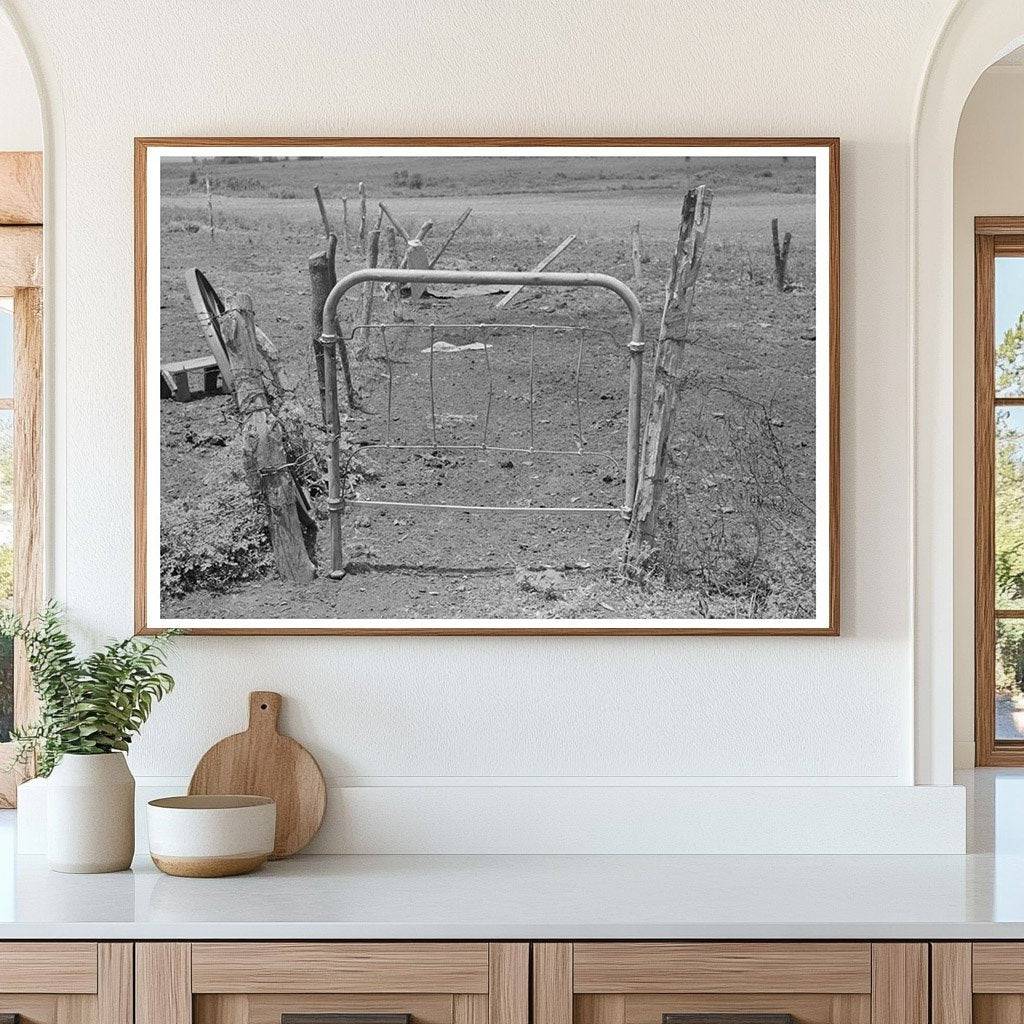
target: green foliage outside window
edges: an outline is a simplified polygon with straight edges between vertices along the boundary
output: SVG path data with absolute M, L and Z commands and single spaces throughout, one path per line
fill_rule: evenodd
M 1001 408 L 996 411 L 995 434 L 995 568 L 996 608 L 1024 608 L 1024 410 Z M 1024 379 L 1024 312 L 1013 327 L 1007 330 L 996 350 L 996 395 L 1021 394 L 1021 383 Z M 997 630 L 997 688 L 1024 690 L 1024 629 L 1014 628 L 1014 624 L 1003 622 Z

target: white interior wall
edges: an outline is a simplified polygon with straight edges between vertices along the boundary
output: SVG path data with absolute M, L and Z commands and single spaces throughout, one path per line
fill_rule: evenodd
M 36 86 L 22 45 L 6 14 L 0 9 L 0 151 L 40 151 L 43 147 L 43 136 L 41 112 Z
M 181 780 L 208 743 L 241 724 L 245 693 L 252 688 L 282 689 L 287 698 L 286 727 L 311 746 L 339 793 L 423 793 L 432 808 L 472 786 L 498 794 L 486 815 L 500 815 L 502 788 L 567 792 L 578 786 L 876 786 L 875 806 L 885 814 L 882 786 L 905 787 L 913 781 L 913 675 L 911 661 L 911 350 L 905 327 L 910 284 L 908 155 L 916 90 L 947 5 L 944 0 L 889 6 L 717 0 L 713 16 L 694 23 L 677 4 L 541 6 L 516 0 L 498 10 L 473 3 L 407 3 L 400 17 L 381 18 L 376 4 L 317 5 L 301 19 L 280 0 L 219 6 L 220 31 L 209 32 L 210 6 L 186 0 L 141 9 L 127 0 L 60 7 L 4 0 L 24 30 L 49 98 L 53 127 L 48 178 L 52 474 L 50 549 L 53 588 L 86 639 L 129 632 L 132 625 L 132 191 L 133 135 L 553 134 L 838 135 L 843 138 L 842 638 L 493 639 L 193 638 L 181 640 L 172 664 L 180 685 L 132 750 L 133 769 L 151 780 Z M 529 74 L 508 54 L 529 51 Z M 955 820 L 956 802 L 940 807 Z
M 980 77 L 964 108 L 957 136 L 954 166 L 954 476 L 955 523 L 954 666 L 955 751 L 957 768 L 974 765 L 974 484 L 974 217 L 990 215 L 1024 215 L 1024 64 L 1006 61 L 991 68 Z

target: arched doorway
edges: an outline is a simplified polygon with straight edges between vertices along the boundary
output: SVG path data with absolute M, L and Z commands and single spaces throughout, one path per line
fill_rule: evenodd
M 957 131 L 963 108 L 978 78 L 995 61 L 1024 42 L 1024 8 L 1018 0 L 962 0 L 952 10 L 938 38 L 923 78 L 912 131 L 910 169 L 912 196 L 909 230 L 914 260 L 909 320 L 914 356 L 914 525 L 915 780 L 921 784 L 949 784 L 952 780 L 955 605 L 956 576 L 953 557 L 957 508 L 953 473 L 955 428 L 952 415 L 954 385 L 953 162 Z

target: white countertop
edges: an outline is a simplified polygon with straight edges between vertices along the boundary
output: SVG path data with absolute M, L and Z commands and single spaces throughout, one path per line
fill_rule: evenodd
M 309 856 L 270 864 L 257 874 L 233 879 L 189 880 L 164 876 L 140 856 L 133 871 L 109 875 L 60 875 L 47 870 L 43 857 L 14 855 L 14 813 L 0 811 L 0 939 L 493 939 L 1024 939 L 1024 772 L 974 772 L 964 779 L 969 791 L 971 854 L 958 856 Z
M 975 855 L 874 857 L 534 856 L 400 856 L 302 857 L 269 865 L 252 876 L 218 880 L 189 880 L 167 877 L 141 861 L 134 871 L 102 876 L 71 876 L 49 873 L 41 857 L 22 858 L 0 883 L 0 938 L 189 939 L 546 939 L 565 938 L 704 939 L 867 938 L 890 939 L 1024 938 L 1024 856 Z

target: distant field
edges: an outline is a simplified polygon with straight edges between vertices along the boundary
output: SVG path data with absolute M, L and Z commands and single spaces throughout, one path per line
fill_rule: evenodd
M 244 291 L 253 295 L 258 321 L 280 347 L 298 399 L 315 411 L 307 257 L 324 242 L 311 187 L 319 182 L 337 229 L 341 194 L 353 197 L 358 179 L 367 183 L 372 217 L 381 198 L 411 232 L 431 218 L 430 250 L 467 205 L 474 212 L 441 263 L 447 268 L 528 269 L 570 233 L 579 236 L 553 269 L 609 273 L 628 282 L 642 302 L 649 341 L 645 379 L 649 388 L 664 285 L 684 190 L 705 182 L 717 191 L 688 349 L 691 366 L 672 450 L 670 497 L 662 514 L 665 573 L 646 590 L 625 588 L 617 571 L 624 526 L 620 517 L 350 509 L 344 518 L 352 572 L 342 585 L 322 579 L 299 591 L 275 578 L 257 544 L 237 543 L 260 529 L 250 502 L 238 488 L 233 399 L 227 396 L 185 404 L 161 403 L 164 564 L 177 565 L 200 540 L 206 557 L 226 563 L 223 585 L 207 590 L 165 584 L 163 614 L 187 617 L 803 617 L 814 612 L 814 180 L 810 159 L 521 161 L 467 160 L 416 158 L 226 164 L 221 161 L 164 163 L 161 244 L 161 357 L 172 360 L 206 352 L 181 281 L 186 268 L 199 265 L 223 294 Z M 434 453 L 393 453 L 376 447 L 356 456 L 348 495 L 461 504 L 541 503 L 611 507 L 622 500 L 628 322 L 620 301 L 602 292 L 526 290 L 507 310 L 494 311 L 495 296 L 404 304 L 405 325 L 391 329 L 392 437 L 439 446 Z M 386 436 L 388 366 L 378 341 L 351 346 L 362 407 L 347 416 L 345 434 L 355 447 Z M 435 327 L 435 338 L 492 346 L 429 360 L 427 324 L 495 322 L 587 325 L 584 347 L 517 328 L 495 333 Z M 444 443 L 472 443 L 488 422 L 490 444 L 529 448 L 530 351 L 534 377 L 534 430 L 557 448 L 572 447 L 582 425 L 588 452 L 611 454 L 618 466 L 606 460 L 444 450 Z M 770 219 L 794 236 L 789 272 L 793 290 L 780 295 L 771 284 Z M 631 281 L 630 227 L 640 222 L 649 259 L 640 282 Z M 210 174 L 216 231 L 209 237 L 203 177 Z M 362 264 L 354 251 L 339 263 L 339 275 Z M 418 189 L 397 183 L 417 174 L 423 179 Z M 321 565 L 327 561 L 325 530 L 321 531 Z
M 189 158 L 165 159 L 162 164 L 162 188 L 165 196 L 203 190 L 205 176 L 218 193 L 285 198 L 306 198 L 316 183 L 333 196 L 356 195 L 358 182 L 363 181 L 370 194 L 378 197 L 412 195 L 475 197 L 531 193 L 557 195 L 578 192 L 598 193 L 603 197 L 613 191 L 653 193 L 666 192 L 681 196 L 689 188 L 702 183 L 723 194 L 764 193 L 810 194 L 814 191 L 813 157 L 695 157 L 691 159 L 624 156 L 580 159 L 553 157 L 360 157 L 255 161 L 249 158 L 217 157 L 193 161 Z M 194 171 L 197 181 L 188 181 Z

